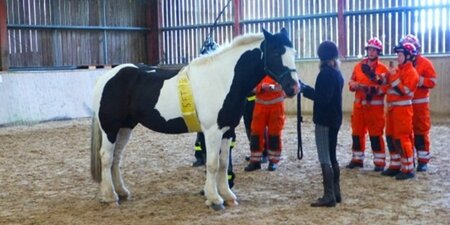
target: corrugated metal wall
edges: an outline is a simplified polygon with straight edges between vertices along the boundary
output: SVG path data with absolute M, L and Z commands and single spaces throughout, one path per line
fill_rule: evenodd
M 198 56 L 201 45 L 210 33 L 218 44 L 228 42 L 238 33 L 260 32 L 262 27 L 272 32 L 277 32 L 282 27 L 286 27 L 290 32 L 291 38 L 298 53 L 297 57 L 302 60 L 316 57 L 317 46 L 322 40 L 329 39 L 339 43 L 345 57 L 351 58 L 364 55 L 364 44 L 371 36 L 378 36 L 384 43 L 384 54 L 392 54 L 392 48 L 403 34 L 410 33 L 417 34 L 422 43 L 422 51 L 427 54 L 450 54 L 450 0 L 435 0 L 431 1 L 413 0 L 266 0 L 151 0 L 24 0 L 5 0 L 7 4 L 8 42 L 11 67 L 49 67 L 72 66 L 95 64 L 117 64 L 127 62 L 146 62 L 148 48 L 146 40 L 148 34 L 146 8 L 150 3 L 155 7 L 160 7 L 159 25 L 160 41 L 155 46 L 159 49 L 159 63 L 164 64 L 185 64 Z M 222 9 L 225 13 L 218 19 L 217 27 L 211 28 Z M 234 11 L 240 9 L 239 15 Z
M 199 51 L 205 38 L 212 32 L 216 42 L 223 43 L 230 41 L 233 36 L 232 32 L 233 26 L 232 19 L 233 19 L 231 2 L 227 8 L 228 0 L 219 0 L 215 1 L 207 0 L 174 0 L 170 1 L 161 1 L 162 15 L 161 28 L 162 38 L 161 63 L 166 64 L 186 64 L 199 55 Z M 218 19 L 216 29 L 210 30 L 216 18 L 225 7 L 225 10 L 221 17 Z
M 349 56 L 357 56 L 364 55 L 364 44 L 370 38 L 376 36 L 384 43 L 384 54 L 392 54 L 393 47 L 403 35 L 410 33 L 416 34 L 422 43 L 422 52 L 429 54 L 444 54 L 450 52 L 450 25 L 448 22 L 450 19 L 450 1 L 446 0 L 431 0 L 427 1 L 419 0 L 346 0 L 346 7 L 345 11 L 347 28 L 347 50 Z
M 147 1 L 143 0 L 112 1 L 98 0 L 7 0 L 7 10 L 8 40 L 11 68 L 18 67 L 50 67 L 73 66 L 97 64 L 117 64 L 125 62 L 145 62 L 146 52 L 146 17 L 145 12 Z
M 385 43 L 383 52 L 387 55 L 393 54 L 392 49 L 401 37 L 408 33 L 415 33 L 422 42 L 422 51 L 426 54 L 450 54 L 450 0 L 431 1 L 415 0 L 313 0 L 240 0 L 239 27 L 241 33 L 247 33 L 260 32 L 262 27 L 272 32 L 277 32 L 283 26 L 290 31 L 291 38 L 298 53 L 298 59 L 315 58 L 318 44 L 325 39 L 329 39 L 347 46 L 339 46 L 345 48 L 344 57 L 353 58 L 364 55 L 364 44 L 370 37 L 377 36 Z M 164 1 L 162 11 L 164 15 L 161 28 L 163 40 L 162 64 L 185 64 L 197 56 L 203 40 L 205 40 L 216 17 L 229 0 L 208 1 L 204 0 L 175 0 L 171 1 Z M 213 37 L 217 43 L 222 44 L 233 38 L 234 11 L 235 7 L 229 6 L 221 18 Z M 338 17 L 339 1 L 343 4 L 343 20 L 339 21 Z M 339 31 L 338 24 L 344 22 L 343 31 Z M 346 40 L 338 40 L 342 37 Z

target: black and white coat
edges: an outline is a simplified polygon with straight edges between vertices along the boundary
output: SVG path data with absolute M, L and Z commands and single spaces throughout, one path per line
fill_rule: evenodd
M 192 89 L 201 130 L 205 135 L 207 154 L 207 174 L 205 188 L 206 204 L 218 209 L 223 207 L 224 199 L 229 206 L 237 204 L 235 195 L 229 188 L 227 183 L 228 151 L 230 143 L 230 133 L 238 124 L 241 118 L 246 96 L 252 90 L 268 71 L 282 86 L 288 96 L 295 96 L 299 89 L 297 74 L 295 70 L 295 52 L 284 28 L 280 33 L 273 35 L 265 31 L 261 34 L 254 34 L 238 37 L 229 45 L 223 47 L 211 54 L 197 58 L 186 67 Z M 130 193 L 124 184 L 120 170 L 122 153 L 133 128 L 139 123 L 148 128 L 158 132 L 175 134 L 189 132 L 183 118 L 178 95 L 178 71 L 158 69 L 150 70 L 131 64 L 123 64 L 114 68 L 99 78 L 94 90 L 94 110 L 91 155 L 91 169 L 94 180 L 100 182 L 100 201 L 117 204 L 119 199 L 126 199 L 130 197 Z

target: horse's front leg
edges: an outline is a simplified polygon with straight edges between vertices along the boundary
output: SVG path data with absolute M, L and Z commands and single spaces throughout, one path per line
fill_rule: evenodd
M 99 197 L 101 202 L 110 203 L 113 205 L 117 205 L 118 197 L 115 191 L 113 184 L 111 171 L 114 153 L 114 149 L 115 147 L 114 143 L 109 142 L 106 136 L 107 135 L 103 135 L 102 140 L 102 145 L 100 150 L 102 175 L 100 186 L 100 195 Z
M 206 205 L 211 206 L 214 210 L 219 210 L 224 208 L 223 204 L 223 200 L 218 193 L 217 186 L 217 178 L 219 167 L 219 160 L 220 142 L 222 134 L 221 130 L 209 130 L 204 132 L 205 137 L 205 141 L 207 152 L 207 157 L 206 170 L 207 168 L 206 180 L 204 190 L 206 199 Z
M 230 151 L 230 143 L 231 139 L 222 139 L 221 145 L 220 160 L 218 176 L 218 184 L 219 194 L 224 198 L 226 206 L 234 206 L 238 205 L 235 194 L 233 193 L 229 187 L 228 178 L 229 157 Z

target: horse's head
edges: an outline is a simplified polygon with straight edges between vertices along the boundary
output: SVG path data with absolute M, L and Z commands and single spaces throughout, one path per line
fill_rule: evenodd
M 295 51 L 291 42 L 289 39 L 286 29 L 282 28 L 280 33 L 272 34 L 267 31 L 263 29 L 264 36 L 264 40 L 261 44 L 261 48 L 263 55 L 264 71 L 281 85 L 284 91 L 288 97 L 292 97 L 296 95 L 299 91 L 298 75 L 296 71 L 295 60 Z

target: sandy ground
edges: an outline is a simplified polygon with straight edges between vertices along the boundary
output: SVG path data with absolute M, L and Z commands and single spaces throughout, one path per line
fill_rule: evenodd
M 364 168 L 360 170 L 350 170 L 343 168 L 349 161 L 351 140 L 349 124 L 346 120 L 339 135 L 338 159 L 341 164 L 343 202 L 334 208 L 313 208 L 308 205 L 322 194 L 321 174 L 314 143 L 313 128 L 310 117 L 305 118 L 303 126 L 305 158 L 300 161 L 296 159 L 296 143 L 295 118 L 289 117 L 284 134 L 284 160 L 276 172 L 267 172 L 265 164 L 263 170 L 249 173 L 242 170 L 247 164 L 243 158 L 249 151 L 242 123 L 237 129 L 238 138 L 233 160 L 237 177 L 235 191 L 241 205 L 216 212 L 204 205 L 204 197 L 199 194 L 205 178 L 205 168 L 192 168 L 194 134 L 176 135 L 157 134 L 138 125 L 125 153 L 124 174 L 126 183 L 133 194 L 133 199 L 114 208 L 99 203 L 97 199 L 98 184 L 92 181 L 89 172 L 90 120 L 86 119 L 61 122 L 52 122 L 28 126 L 0 127 L 0 224 L 211 224 L 410 224 L 450 224 L 450 122 L 448 118 L 434 124 L 432 131 L 432 142 L 433 156 L 428 172 L 418 174 L 414 180 L 398 181 L 373 172 L 372 154 L 368 151 Z

